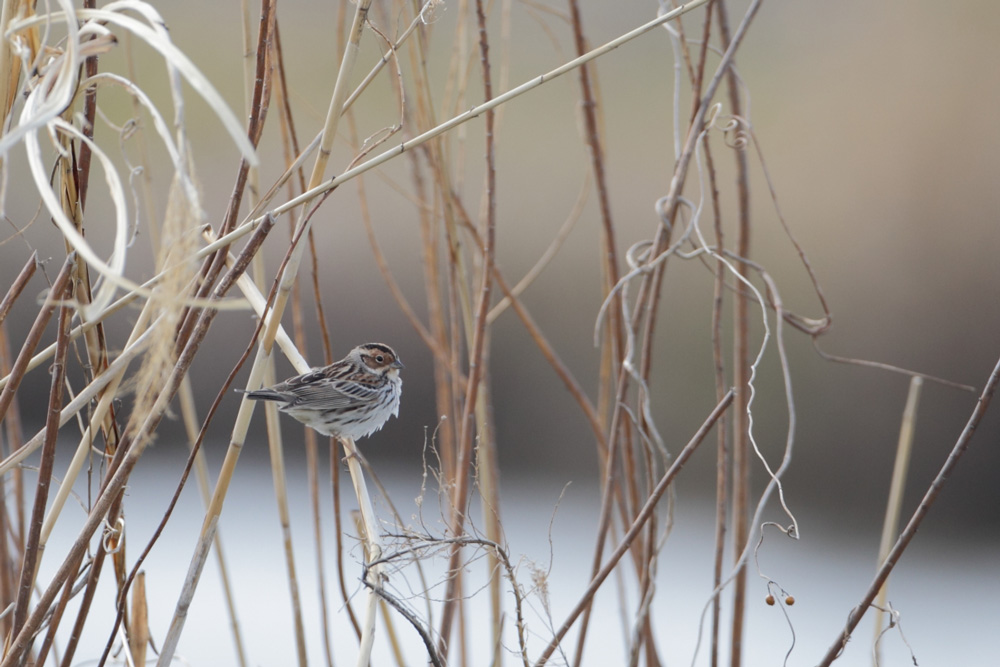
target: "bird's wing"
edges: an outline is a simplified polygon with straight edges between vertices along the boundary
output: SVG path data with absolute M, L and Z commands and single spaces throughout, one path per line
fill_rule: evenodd
M 349 380 L 332 380 L 320 371 L 295 378 L 295 383 L 288 383 L 278 389 L 284 394 L 289 394 L 295 397 L 288 407 L 298 407 L 307 404 L 323 409 L 336 409 L 358 404 L 363 404 L 374 399 L 378 394 L 378 386 Z

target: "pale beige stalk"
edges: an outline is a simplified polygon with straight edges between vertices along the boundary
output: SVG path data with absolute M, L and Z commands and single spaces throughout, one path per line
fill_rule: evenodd
M 923 380 L 920 376 L 913 376 L 910 381 L 909 388 L 898 439 L 896 456 L 884 520 L 879 550 L 878 561 L 880 565 L 884 562 L 897 537 L 902 503 L 911 455 L 918 406 Z M 880 645 L 877 640 L 883 631 L 883 625 L 888 593 L 888 578 L 882 584 L 875 601 L 875 614 L 874 618 L 875 638 L 873 654 L 873 665 L 879 665 Z

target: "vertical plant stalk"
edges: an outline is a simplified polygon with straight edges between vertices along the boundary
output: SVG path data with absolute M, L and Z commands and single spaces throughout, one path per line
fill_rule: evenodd
M 619 279 L 617 251 L 602 149 L 597 121 L 596 102 L 592 93 L 590 71 L 587 65 L 582 65 L 579 71 L 585 138 L 596 186 L 601 218 L 601 227 L 603 298 L 607 298 Z M 619 292 L 614 292 L 602 344 L 608 346 L 605 358 L 608 363 L 606 370 L 606 378 L 617 377 L 624 355 L 623 343 L 624 333 Z M 570 17 L 577 56 L 583 55 L 587 50 L 586 40 L 583 32 L 582 18 L 577 0 L 569 0 Z M 590 607 L 584 611 L 573 664 L 578 667 L 581 661 L 589 623 Z M 602 556 L 601 550 L 595 552 L 591 576 L 595 576 L 600 567 Z M 607 470 L 613 469 L 616 463 L 605 456 L 603 462 Z M 617 438 L 622 431 L 609 432 L 608 439 Z M 605 474 L 605 480 L 615 484 L 611 477 Z M 604 438 L 598 438 L 599 451 Z M 601 382 L 603 388 L 611 382 Z
M 246 654 L 236 610 L 236 605 L 222 541 L 221 533 L 217 532 L 214 539 L 214 549 L 219 570 L 219 575 L 228 614 L 238 665 L 243 667 L 247 665 Z M 198 437 L 197 417 L 190 377 L 185 377 L 179 392 L 179 401 L 189 447 L 194 447 Z M 203 504 L 207 508 L 211 499 L 212 491 L 206 458 L 203 450 L 198 448 L 194 464 L 199 491 Z
M 923 380 L 920 376 L 912 376 L 910 382 L 897 445 L 897 450 L 879 549 L 878 562 L 883 563 L 887 557 L 897 531 L 911 454 L 916 422 L 917 411 Z M 873 666 L 877 667 L 880 663 L 880 643 L 877 641 L 882 632 L 882 623 L 888 595 L 888 580 L 881 587 L 878 594 L 874 621 L 875 635 L 873 654 Z
M 148 611 L 145 582 L 145 572 L 140 572 L 136 578 L 132 593 L 133 602 L 131 622 L 129 626 L 129 647 L 133 663 L 137 667 L 144 667 L 146 663 L 146 651 L 150 639 L 148 623 Z
M 459 448 L 455 471 L 456 486 L 453 498 L 451 523 L 449 530 L 451 538 L 458 538 L 463 534 L 470 483 L 473 447 L 472 424 L 481 382 L 485 381 L 485 341 L 488 334 L 486 324 L 492 290 L 496 229 L 496 187 L 494 131 L 494 112 L 492 108 L 485 113 L 486 168 L 486 193 L 487 200 L 485 241 L 483 245 L 481 283 L 469 358 L 469 371 L 458 436 Z M 442 617 L 438 652 L 443 660 L 447 660 L 449 639 L 456 608 L 461 552 L 460 546 L 456 543 L 450 547 L 448 570 L 449 574 Z M 485 8 L 482 0 L 475 0 L 485 101 L 493 99 Z M 481 463 L 488 463 L 485 458 Z
M 662 209 L 665 220 L 672 223 L 676 214 L 677 207 L 697 141 L 717 90 L 742 39 L 761 4 L 761 0 L 753 0 L 746 13 L 733 40 L 722 57 L 714 75 L 707 87 L 689 128 L 683 149 L 678 157 L 667 195 L 663 199 Z M 643 316 L 647 317 L 643 340 L 651 342 L 666 262 L 661 261 L 652 272 L 645 275 L 640 285 L 636 301 L 639 305 L 632 314 L 630 328 L 637 328 Z M 595 556 L 595 560 L 600 558 L 611 522 L 612 498 L 615 486 L 609 482 L 613 477 L 613 468 L 607 466 L 604 472 L 605 483 L 602 488 L 602 497 Z M 616 461 L 620 438 L 610 437 L 617 432 L 618 424 L 622 419 L 622 406 L 628 387 L 629 375 L 625 368 L 620 370 L 609 432 L 607 462 Z M 659 227 L 652 244 L 651 262 L 668 249 L 672 225 L 663 224 Z M 658 20 L 662 22 L 675 18 L 687 11 L 704 3 L 696 0 L 660 16 Z
M 0 540 L 0 600 L 14 600 L 16 593 L 18 572 L 16 566 L 17 558 L 14 554 L 23 553 L 24 515 L 23 470 L 17 466 L 12 473 L 9 487 L 4 474 L 0 473 L 0 532 L 5 538 Z M 18 448 L 23 442 L 19 419 L 19 407 L 15 399 L 8 413 L 4 426 L 8 452 L 0 445 L 0 457 Z M 12 362 L 11 353 L 6 328 L 0 323 L 0 374 L 8 371 Z M 6 614 L 0 621 L 0 636 L 8 636 L 10 628 L 10 615 Z
M 299 666 L 306 667 L 307 659 L 304 624 L 291 528 L 282 440 L 277 407 L 269 403 L 263 406 L 274 490 L 286 567 L 286 574 L 291 608 L 296 650 Z M 247 115 L 253 111 L 253 103 L 255 70 L 253 56 L 254 52 L 248 1 L 242 0 L 242 19 L 245 107 Z M 261 191 L 259 170 L 252 166 L 248 174 L 248 206 L 256 210 L 260 202 L 258 196 Z M 253 280 L 259 284 L 264 284 L 265 279 L 263 258 L 259 255 L 254 258 L 252 268 Z M 266 360 L 264 383 L 268 385 L 276 383 L 273 356 Z M 260 42 L 269 63 L 274 57 L 273 37 Z M 263 26 L 259 28 L 273 35 L 277 19 L 273 17 L 271 27 Z M 294 293 L 298 294 L 298 285 L 296 281 Z
M 72 293 L 72 284 L 67 281 L 60 290 L 50 292 L 49 302 L 62 301 L 58 322 L 56 355 L 51 368 L 52 375 L 45 429 L 45 440 L 43 445 L 32 513 L 29 523 L 12 623 L 11 636 L 16 636 L 25 623 L 37 569 L 39 550 L 39 543 L 54 466 L 56 441 L 58 433 L 66 368 L 65 368 L 69 339 L 69 329 L 71 309 L 67 302 Z M 71 265 L 68 258 L 67 266 Z
M 732 514 L 734 559 L 739 559 L 748 541 L 750 532 L 750 463 L 752 455 L 749 433 L 749 385 L 751 373 L 751 356 L 748 327 L 750 299 L 744 290 L 737 290 L 734 297 L 734 334 L 733 383 L 737 390 L 737 407 L 733 416 Z M 738 219 L 736 238 L 736 253 L 740 258 L 750 259 L 750 213 L 747 157 L 744 147 L 736 146 L 735 153 L 737 172 Z M 739 667 L 742 663 L 742 648 L 746 593 L 746 563 L 738 569 L 734 580 L 730 667 Z M 742 116 L 738 79 L 735 71 L 727 67 L 727 80 L 731 113 L 738 118 Z M 725 0 L 716 0 L 716 5 L 722 47 L 728 50 L 732 43 Z M 742 279 L 747 279 L 748 267 L 744 262 L 736 261 L 735 266 Z
M 365 559 L 368 564 L 366 575 L 374 579 L 370 584 L 381 588 L 384 580 L 384 572 L 380 534 L 376 517 L 359 460 L 359 455 L 353 438 L 340 438 L 344 451 L 346 460 L 359 504 L 364 529 L 362 537 L 366 551 Z M 368 603 L 361 623 L 362 633 L 358 656 L 356 663 L 357 667 L 369 667 L 374 640 L 377 604 Z M 377 594 L 373 594 L 377 603 Z
M 932 481 L 920 503 L 884 560 L 870 585 L 863 595 L 861 602 L 849 612 L 846 625 L 819 663 L 818 667 L 827 667 L 840 655 L 863 616 L 872 603 L 893 569 L 917 532 L 921 524 L 963 455 L 967 450 L 973 435 L 988 407 L 1000 382 L 1000 360 L 998 360 L 986 384 L 966 425 L 937 475 Z
M 349 77 L 353 72 L 359 50 L 360 39 L 372 0 L 360 0 L 357 5 L 352 24 L 328 110 L 318 154 L 309 181 L 308 189 L 313 189 L 321 183 L 330 157 L 338 126 L 349 91 Z
M 717 433 L 715 547 L 712 584 L 713 590 L 717 590 L 722 582 L 727 524 L 728 480 L 731 475 L 726 417 L 722 416 Z M 719 258 L 716 262 L 713 300 L 712 331 L 713 361 L 715 369 L 716 392 L 720 397 L 725 388 L 725 361 L 723 353 L 722 316 L 726 266 Z M 710 144 L 705 140 L 704 148 L 711 189 L 714 228 L 717 253 L 721 256 L 725 249 L 718 185 Z M 717 594 L 712 601 L 712 615 L 710 661 L 711 667 L 718 667 L 721 623 L 721 599 Z
M 330 636 L 330 611 L 327 595 L 326 559 L 324 555 L 319 479 L 318 433 L 311 428 L 303 427 L 303 434 L 305 445 L 315 547 L 318 601 L 320 608 L 320 630 L 327 667 L 333 667 L 333 651 Z M 302 154 L 300 148 L 288 92 L 279 23 L 275 22 L 272 46 L 272 60 L 275 66 L 277 84 L 274 88 L 279 114 L 279 123 L 287 171 L 292 168 L 296 161 L 295 156 Z M 325 359 L 324 366 L 333 363 L 324 320 L 322 301 L 318 281 L 318 263 L 313 230 L 309 230 L 308 239 L 317 316 L 322 328 Z M 292 306 L 293 332 L 296 347 L 300 350 L 307 350 L 304 320 L 300 297 L 300 283 L 297 282 L 293 294 Z M 305 175 L 299 166 L 293 169 L 299 192 L 306 191 Z M 295 196 L 295 186 L 291 177 L 287 181 L 288 198 Z M 353 611 L 347 603 L 345 594 L 345 602 L 350 620 L 354 621 Z M 294 229 L 289 225 L 290 240 L 294 235 Z M 335 452 L 335 443 L 331 442 L 330 453 Z M 340 540 L 339 529 L 336 539 Z
M 79 144 L 78 173 L 78 189 L 79 205 L 81 212 L 85 209 L 92 157 L 92 151 L 88 142 L 84 141 Z M 84 95 L 82 131 L 87 138 L 92 140 L 94 136 L 94 122 L 96 115 L 97 85 L 86 88 Z M 84 64 L 86 78 L 94 77 L 97 73 L 97 55 L 91 55 L 86 58 Z M 95 9 L 95 0 L 84 0 L 83 5 L 85 9 Z
M 601 223 L 602 265 L 604 297 L 608 295 L 620 278 L 618 263 L 617 244 L 604 163 L 604 155 L 597 118 L 597 104 L 592 89 L 590 68 L 586 65 L 581 65 L 579 72 L 585 139 L 594 176 L 600 211 Z M 609 314 L 606 343 L 612 347 L 612 359 L 617 365 L 623 357 L 624 332 L 620 306 L 620 293 L 615 292 Z M 577 57 L 587 53 L 587 43 L 584 34 L 578 0 L 569 0 L 571 22 Z M 613 374 L 617 368 L 612 368 Z

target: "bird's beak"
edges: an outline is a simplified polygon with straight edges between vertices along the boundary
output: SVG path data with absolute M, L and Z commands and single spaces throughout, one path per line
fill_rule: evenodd
M 405 368 L 404 364 L 398 359 L 397 358 L 391 366 L 393 368 L 400 369 Z

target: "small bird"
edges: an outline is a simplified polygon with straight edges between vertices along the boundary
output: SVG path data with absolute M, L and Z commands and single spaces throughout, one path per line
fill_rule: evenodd
M 249 399 L 278 401 L 280 410 L 325 435 L 355 439 L 367 436 L 380 429 L 391 416 L 398 416 L 402 382 L 398 372 L 404 366 L 394 351 L 383 343 L 368 343 L 354 348 L 345 358 L 332 364 L 286 380 L 269 388 L 245 392 Z

